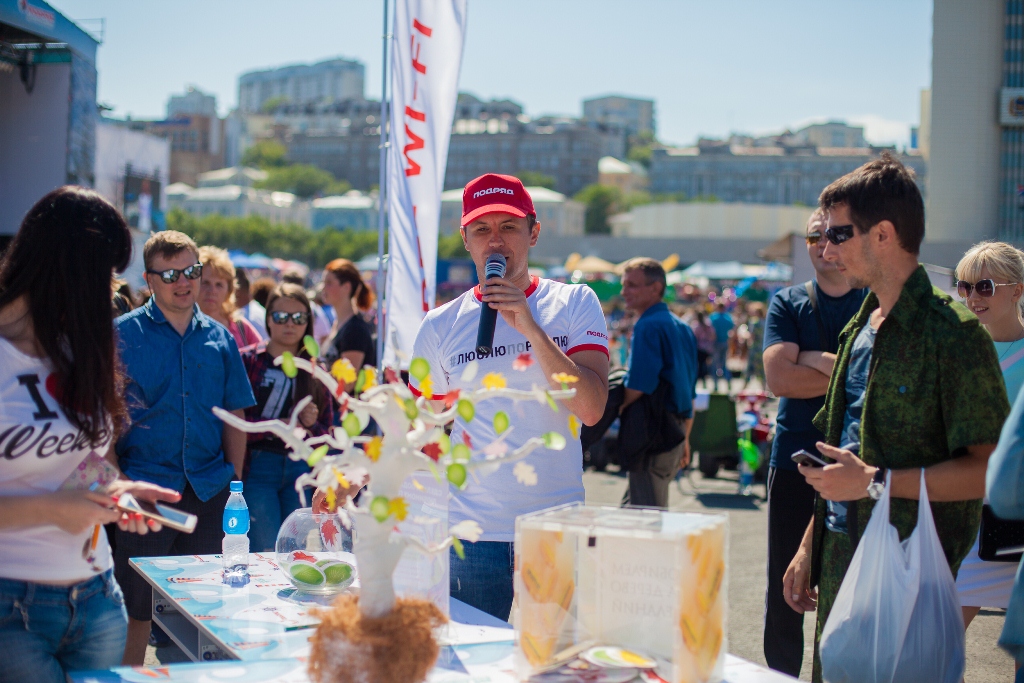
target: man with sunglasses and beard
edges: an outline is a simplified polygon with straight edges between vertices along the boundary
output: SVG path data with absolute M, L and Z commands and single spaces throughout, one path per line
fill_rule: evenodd
M 937 534 L 954 577 L 978 533 L 987 464 L 1010 408 L 991 338 L 968 309 L 932 285 L 917 256 L 924 236 L 924 205 L 912 172 L 887 153 L 832 183 L 821 194 L 820 205 L 827 213 L 825 260 L 834 264 L 850 286 L 871 288 L 858 314 L 843 330 L 825 405 L 814 421 L 826 438 L 816 448 L 829 463 L 825 468 L 799 464 L 800 472 L 818 493 L 813 518 L 783 580 L 784 599 L 798 612 L 817 610 L 812 681 L 822 681 L 819 645 L 822 631 L 874 505 L 888 486 L 891 499 L 890 521 L 904 541 L 916 527 L 920 477 L 923 469 Z
M 823 210 L 817 209 L 808 220 L 805 238 L 807 252 L 815 273 L 814 279 L 780 290 L 771 300 L 766 321 L 763 358 L 768 388 L 780 399 L 767 483 L 768 495 L 768 571 L 763 642 L 765 658 L 769 667 L 795 677 L 799 676 L 804 652 L 803 614 L 794 611 L 783 598 L 783 577 L 802 540 L 806 528 L 813 515 L 815 491 L 800 474 L 790 456 L 799 449 L 815 452 L 815 444 L 824 437 L 811 421 L 824 404 L 841 330 L 858 311 L 867 292 L 850 286 L 832 263 L 824 260 L 826 219 Z
M 244 418 L 244 409 L 256 404 L 235 340 L 227 329 L 201 312 L 196 302 L 202 271 L 197 245 L 186 235 L 176 231 L 157 232 L 146 242 L 143 253 L 146 283 L 153 295 L 145 305 L 115 320 L 120 357 L 127 379 L 127 400 L 132 427 L 120 437 L 115 447 L 121 469 L 130 479 L 154 483 L 183 492 L 178 508 L 198 516 L 198 523 L 192 535 L 166 528 L 143 537 L 116 531 L 115 576 L 125 595 L 129 624 L 124 660 L 125 665 L 143 665 L 151 627 L 151 587 L 128 563 L 130 557 L 214 554 L 222 552 L 222 515 L 229 493 L 229 482 L 241 479 L 246 445 L 246 434 L 224 425 L 210 410 L 216 405 Z

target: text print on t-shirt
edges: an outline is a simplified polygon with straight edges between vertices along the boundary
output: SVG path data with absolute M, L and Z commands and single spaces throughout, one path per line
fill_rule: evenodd
M 55 396 L 58 390 L 56 374 L 49 374 L 43 386 L 53 403 L 53 407 L 40 390 L 40 377 L 35 372 L 16 376 L 18 382 L 28 394 L 37 409 L 32 414 L 33 424 L 15 424 L 0 433 L 0 451 L 5 459 L 11 460 L 33 452 L 39 459 L 83 450 L 90 445 L 88 435 L 80 430 L 66 434 L 62 437 L 48 434 L 54 421 L 60 418 Z M 101 452 L 110 441 L 111 435 L 106 427 L 101 434 L 101 442 L 95 448 Z
M 494 357 L 500 357 L 508 355 L 516 355 L 530 351 L 533 345 L 528 341 L 517 343 L 513 343 L 505 345 L 492 347 L 491 354 L 479 354 L 475 351 L 461 352 L 452 356 L 450 362 L 452 367 L 457 366 L 480 359 Z M 568 349 L 569 343 L 569 339 L 567 335 L 551 336 L 552 341 L 564 352 Z

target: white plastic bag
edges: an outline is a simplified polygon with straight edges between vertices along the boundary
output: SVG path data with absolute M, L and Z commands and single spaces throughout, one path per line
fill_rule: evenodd
M 819 648 L 824 681 L 833 683 L 959 683 L 964 670 L 965 642 L 962 615 L 955 584 L 935 529 L 922 469 L 917 527 L 909 538 L 900 543 L 896 529 L 889 523 L 891 482 L 887 481 L 883 496 L 877 503 L 846 574 L 824 628 Z

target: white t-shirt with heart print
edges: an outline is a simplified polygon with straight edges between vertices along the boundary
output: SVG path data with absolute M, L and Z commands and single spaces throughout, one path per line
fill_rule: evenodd
M 0 496 L 24 496 L 51 493 L 59 489 L 63 483 L 94 450 L 102 456 L 110 445 L 109 439 L 94 448 L 80 431 L 68 421 L 54 396 L 57 392 L 57 379 L 48 361 L 26 355 L 0 337 Z M 0 529 L 0 577 L 14 580 L 59 582 L 89 579 L 97 573 L 83 555 L 83 547 L 92 540 L 93 528 L 75 536 L 53 525 L 14 529 Z M 95 565 L 101 572 L 111 567 L 111 555 L 105 532 L 101 529 L 95 554 Z
M 535 467 L 537 485 L 527 486 L 517 480 L 511 464 L 483 477 L 471 473 L 467 488 L 450 498 L 449 516 L 451 523 L 474 519 L 484 531 L 481 540 L 513 542 L 515 517 L 558 505 L 584 501 L 580 436 L 569 429 L 569 410 L 562 404 L 557 412 L 533 399 L 517 403 L 500 397 L 478 403 L 473 421 L 455 420 L 451 435 L 452 443 L 461 443 L 467 433 L 476 459 L 481 450 L 498 439 L 492 421 L 498 410 L 508 414 L 511 430 L 503 441 L 512 451 L 532 437 L 553 431 L 563 434 L 567 444 L 563 451 L 538 448 L 523 461 Z M 509 388 L 529 390 L 535 385 L 547 389 L 550 385 L 524 336 L 506 324 L 501 315 L 497 316 L 491 356 L 478 360 L 475 353 L 481 303 L 479 287 L 426 314 L 416 338 L 413 356 L 425 358 L 430 364 L 433 393 L 438 396 L 456 390 L 480 389 L 482 377 L 491 372 L 502 373 Z M 534 277 L 525 293 L 534 318 L 567 356 L 586 350 L 597 350 L 607 354 L 607 327 L 601 305 L 594 291 L 585 285 L 571 285 Z M 462 379 L 463 370 L 474 359 L 480 363 L 475 377 L 466 383 Z M 411 377 L 409 386 L 418 396 L 419 382 Z

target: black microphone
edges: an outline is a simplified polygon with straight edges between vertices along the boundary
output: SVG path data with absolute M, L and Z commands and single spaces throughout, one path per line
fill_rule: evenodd
M 478 333 L 476 350 L 478 357 L 485 357 L 491 355 L 496 320 L 498 311 L 490 307 L 487 302 L 482 302 Z M 506 269 L 506 259 L 502 254 L 496 253 L 489 256 L 485 262 L 484 277 L 484 283 L 491 278 L 504 278 Z

